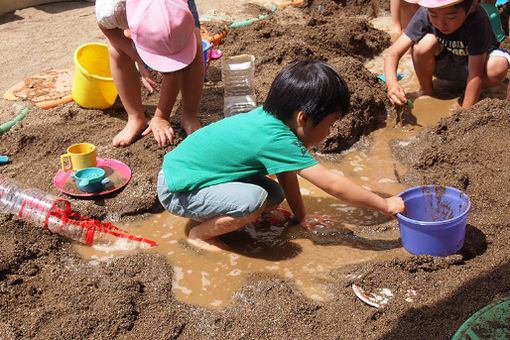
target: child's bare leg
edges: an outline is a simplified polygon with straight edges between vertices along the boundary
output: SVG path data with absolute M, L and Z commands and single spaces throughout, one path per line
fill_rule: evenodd
M 482 80 L 482 87 L 484 88 L 493 87 L 499 85 L 505 79 L 509 67 L 509 63 L 505 57 L 499 56 L 490 56 L 487 62 L 486 68 L 486 72 Z
M 145 117 L 141 101 L 141 88 L 137 70 L 131 59 L 118 62 L 111 62 L 112 66 L 112 75 L 121 100 L 127 113 L 128 119 L 126 126 L 114 137 L 112 141 L 114 146 L 126 146 L 132 143 L 143 131 L 148 126 Z
M 164 146 L 166 145 L 166 140 L 172 144 L 174 131 L 170 124 L 170 116 L 178 94 L 182 80 L 183 72 L 179 70 L 174 72 L 164 73 L 161 85 L 160 94 L 160 98 L 154 116 L 151 121 L 150 125 L 155 138 L 159 145 Z
M 200 32 L 199 28 L 195 28 L 195 33 L 197 41 L 197 50 L 196 55 L 193 61 L 183 72 L 181 91 L 182 97 L 182 103 L 183 109 L 182 114 L 181 125 L 188 135 L 201 127 L 201 125 L 198 119 L 198 110 L 201 98 L 204 81 L 205 68 L 203 52 Z
M 403 0 L 400 0 L 401 11 L 400 16 L 401 20 L 400 21 L 402 29 L 403 30 L 405 29 L 412 18 L 416 12 L 419 8 L 419 5 L 415 4 L 409 3 Z
M 401 0 L 390 0 L 390 6 L 391 20 L 392 30 L 399 33 L 402 31 L 401 20 Z
M 404 0 L 399 0 L 400 2 L 400 8 L 401 10 L 400 15 L 400 19 L 401 31 L 404 31 L 410 21 L 418 9 L 420 5 L 409 3 Z M 411 49 L 409 49 L 406 53 L 407 55 L 411 54 Z
M 215 251 L 227 250 L 229 248 L 224 243 L 217 238 L 217 236 L 225 234 L 229 232 L 234 231 L 255 220 L 265 209 L 265 202 L 257 211 L 245 217 L 239 218 L 235 218 L 228 216 L 222 216 L 210 219 L 192 228 L 189 232 L 187 239 L 189 243 L 204 250 Z
M 133 60 L 126 52 L 132 41 L 124 36 L 123 30 L 117 29 L 108 29 L 103 31 L 110 42 L 108 48 L 109 51 L 111 71 L 113 80 L 128 116 L 128 121 L 125 127 L 113 139 L 113 146 L 126 146 L 132 143 L 141 133 L 147 126 L 141 102 L 141 87 L 137 69 Z
M 414 67 L 420 86 L 420 90 L 419 92 L 420 96 L 428 95 L 432 95 L 433 89 L 432 77 L 435 69 L 435 57 L 438 53 L 439 48 L 437 40 L 433 34 L 426 34 L 419 42 L 413 46 L 412 57 Z

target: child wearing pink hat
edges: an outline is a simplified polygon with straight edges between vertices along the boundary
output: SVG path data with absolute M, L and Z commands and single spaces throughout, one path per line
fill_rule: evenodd
M 152 132 L 157 143 L 162 147 L 172 142 L 174 133 L 169 121 L 169 117 L 179 92 L 182 91 L 182 117 L 181 124 L 186 133 L 190 134 L 201 127 L 197 114 L 202 92 L 204 77 L 204 61 L 200 31 L 200 25 L 194 0 L 96 0 L 96 15 L 99 27 L 108 39 L 111 70 L 115 85 L 128 116 L 127 124 L 113 139 L 114 146 L 127 146 L 136 140 L 140 135 L 144 136 Z M 142 106 L 140 77 L 143 85 L 152 93 L 156 85 L 148 68 L 163 73 L 160 97 L 155 113 L 148 126 Z
M 497 86 L 505 79 L 510 63 L 510 54 L 505 50 L 499 48 L 499 40 L 494 32 L 487 12 L 479 5 L 477 0 L 405 0 L 421 6 L 417 11 L 402 34 L 388 50 L 384 62 L 384 70 L 388 92 L 388 97 L 393 104 L 401 106 L 407 102 L 406 95 L 402 86 L 397 81 L 397 69 L 399 60 L 409 48 L 412 48 L 413 65 L 420 85 L 419 95 L 433 95 L 433 90 L 432 76 L 442 79 L 467 82 L 462 104 L 462 108 L 468 108 L 478 101 L 482 89 Z

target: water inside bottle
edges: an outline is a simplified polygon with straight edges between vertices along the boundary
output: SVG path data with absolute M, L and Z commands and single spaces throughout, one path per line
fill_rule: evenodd
M 222 60 L 222 78 L 224 86 L 224 112 L 225 116 L 231 116 L 243 112 L 247 112 L 256 108 L 256 97 L 253 84 L 254 74 L 254 56 L 250 55 L 239 55 L 237 56 L 229 57 Z
M 256 108 L 256 102 L 254 96 L 250 95 L 243 95 L 241 96 L 231 96 L 225 97 L 224 101 L 224 112 L 225 116 L 231 116 L 236 114 L 250 111 Z

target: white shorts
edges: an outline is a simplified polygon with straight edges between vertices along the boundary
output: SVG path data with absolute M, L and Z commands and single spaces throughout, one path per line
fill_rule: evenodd
M 496 50 L 490 51 L 492 52 L 488 55 L 491 56 L 489 57 L 496 56 L 504 57 L 507 61 L 510 67 L 510 54 L 507 50 L 499 48 L 494 49 Z
M 126 14 L 126 0 L 96 0 L 95 4 L 96 16 L 97 22 L 102 26 L 108 29 L 120 28 L 121 29 L 128 29 L 127 19 Z

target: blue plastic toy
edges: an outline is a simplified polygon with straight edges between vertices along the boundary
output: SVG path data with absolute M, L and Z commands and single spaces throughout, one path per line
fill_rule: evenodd
M 105 184 L 109 183 L 109 179 L 105 177 L 105 172 L 102 168 L 94 167 L 90 167 L 88 168 L 80 169 L 73 175 L 75 179 L 77 186 L 81 191 L 88 192 L 96 192 L 101 191 Z
M 406 74 L 397 73 L 397 80 L 401 80 L 403 78 L 409 76 Z M 384 82 L 386 82 L 385 75 L 383 74 L 381 75 L 379 75 L 378 78 Z

